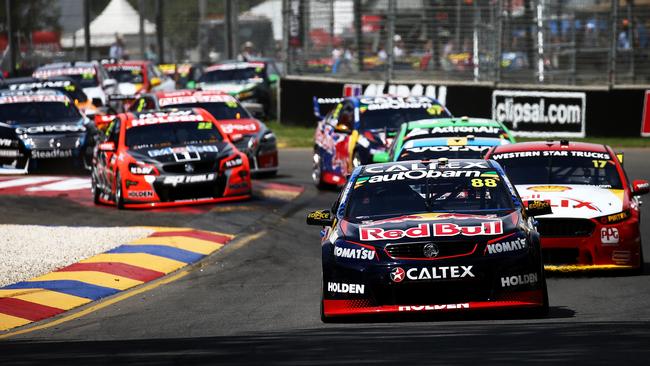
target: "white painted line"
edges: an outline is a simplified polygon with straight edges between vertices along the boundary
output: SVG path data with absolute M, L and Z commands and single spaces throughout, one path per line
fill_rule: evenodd
M 27 188 L 26 191 L 32 192 L 41 191 L 63 191 L 82 190 L 91 189 L 91 180 L 87 178 L 70 178 L 61 181 L 52 183 L 45 185 Z
M 29 185 L 38 184 L 51 181 L 64 179 L 64 177 L 59 177 L 46 176 L 42 177 L 35 177 L 23 178 L 7 180 L 0 181 L 0 189 L 4 189 L 9 188 Z

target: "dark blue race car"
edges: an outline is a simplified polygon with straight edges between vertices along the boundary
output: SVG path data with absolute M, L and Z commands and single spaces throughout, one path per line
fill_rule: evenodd
M 462 311 L 501 308 L 522 308 L 544 315 L 548 309 L 548 298 L 542 262 L 539 236 L 534 216 L 551 213 L 550 205 L 542 201 L 529 201 L 526 208 L 498 164 L 490 160 L 439 160 L 412 161 L 367 165 L 356 168 L 332 209 L 311 212 L 306 220 L 309 225 L 322 225 L 322 321 L 340 316 L 385 313 Z

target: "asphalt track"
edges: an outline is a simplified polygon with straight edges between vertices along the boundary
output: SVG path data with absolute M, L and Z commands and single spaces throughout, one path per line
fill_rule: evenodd
M 60 363 L 97 364 L 347 364 L 507 364 L 515 362 L 565 364 L 650 364 L 650 263 L 642 276 L 603 275 L 555 276 L 548 279 L 551 310 L 547 319 L 529 319 L 517 314 L 491 314 L 484 316 L 457 315 L 402 319 L 381 319 L 324 325 L 319 319 L 320 255 L 318 228 L 305 226 L 305 215 L 309 210 L 330 207 L 336 192 L 319 192 L 311 186 L 309 178 L 309 150 L 288 150 L 281 152 L 281 174 L 274 181 L 305 185 L 306 191 L 290 204 L 270 203 L 259 198 L 248 203 L 254 210 L 239 204 L 192 215 L 179 212 L 120 212 L 102 207 L 83 206 L 60 198 L 0 196 L 0 223 L 45 223 L 65 225 L 137 225 L 184 226 L 237 234 L 238 238 L 219 252 L 202 261 L 181 278 L 56 325 L 0 340 L 0 360 L 2 364 Z M 626 149 L 625 166 L 631 179 L 650 179 L 650 150 Z M 642 206 L 645 261 L 650 261 L 650 204 Z

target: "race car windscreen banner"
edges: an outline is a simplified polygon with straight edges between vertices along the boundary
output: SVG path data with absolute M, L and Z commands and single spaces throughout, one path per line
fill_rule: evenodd
M 492 118 L 504 123 L 516 136 L 529 137 L 585 137 L 586 92 L 554 92 L 507 90 L 494 90 L 492 96 Z

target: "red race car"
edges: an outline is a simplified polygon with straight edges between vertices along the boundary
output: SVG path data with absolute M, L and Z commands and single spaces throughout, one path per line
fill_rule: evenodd
M 246 153 L 250 161 L 252 174 L 276 175 L 278 168 L 278 154 L 276 136 L 264 123 L 252 117 L 248 111 L 242 107 L 236 98 L 219 91 L 180 90 L 171 92 L 159 92 L 140 95 L 131 106 L 132 111 L 154 110 L 164 108 L 200 107 L 211 113 L 216 119 L 224 132 L 230 136 L 239 150 Z
M 531 142 L 497 146 L 487 154 L 486 159 L 494 159 L 502 166 L 523 200 L 542 200 L 551 203 L 553 213 L 537 218 L 546 269 L 565 271 L 591 269 L 630 269 L 642 271 L 644 262 L 641 242 L 639 196 L 649 192 L 650 186 L 646 180 L 629 181 L 621 163 L 622 156 L 618 157 L 609 145 L 571 142 L 564 141 Z
M 141 60 L 124 61 L 104 60 L 101 62 L 110 76 L 118 82 L 116 92 L 121 95 L 130 96 L 140 93 L 158 90 L 175 90 L 175 82 L 162 73 L 155 64 L 149 61 Z
M 105 140 L 96 146 L 93 157 L 92 188 L 95 203 L 113 204 L 120 208 L 155 207 L 240 200 L 249 198 L 251 191 L 250 169 L 247 156 L 238 150 L 209 113 L 199 108 L 166 111 L 119 114 L 106 129 Z

